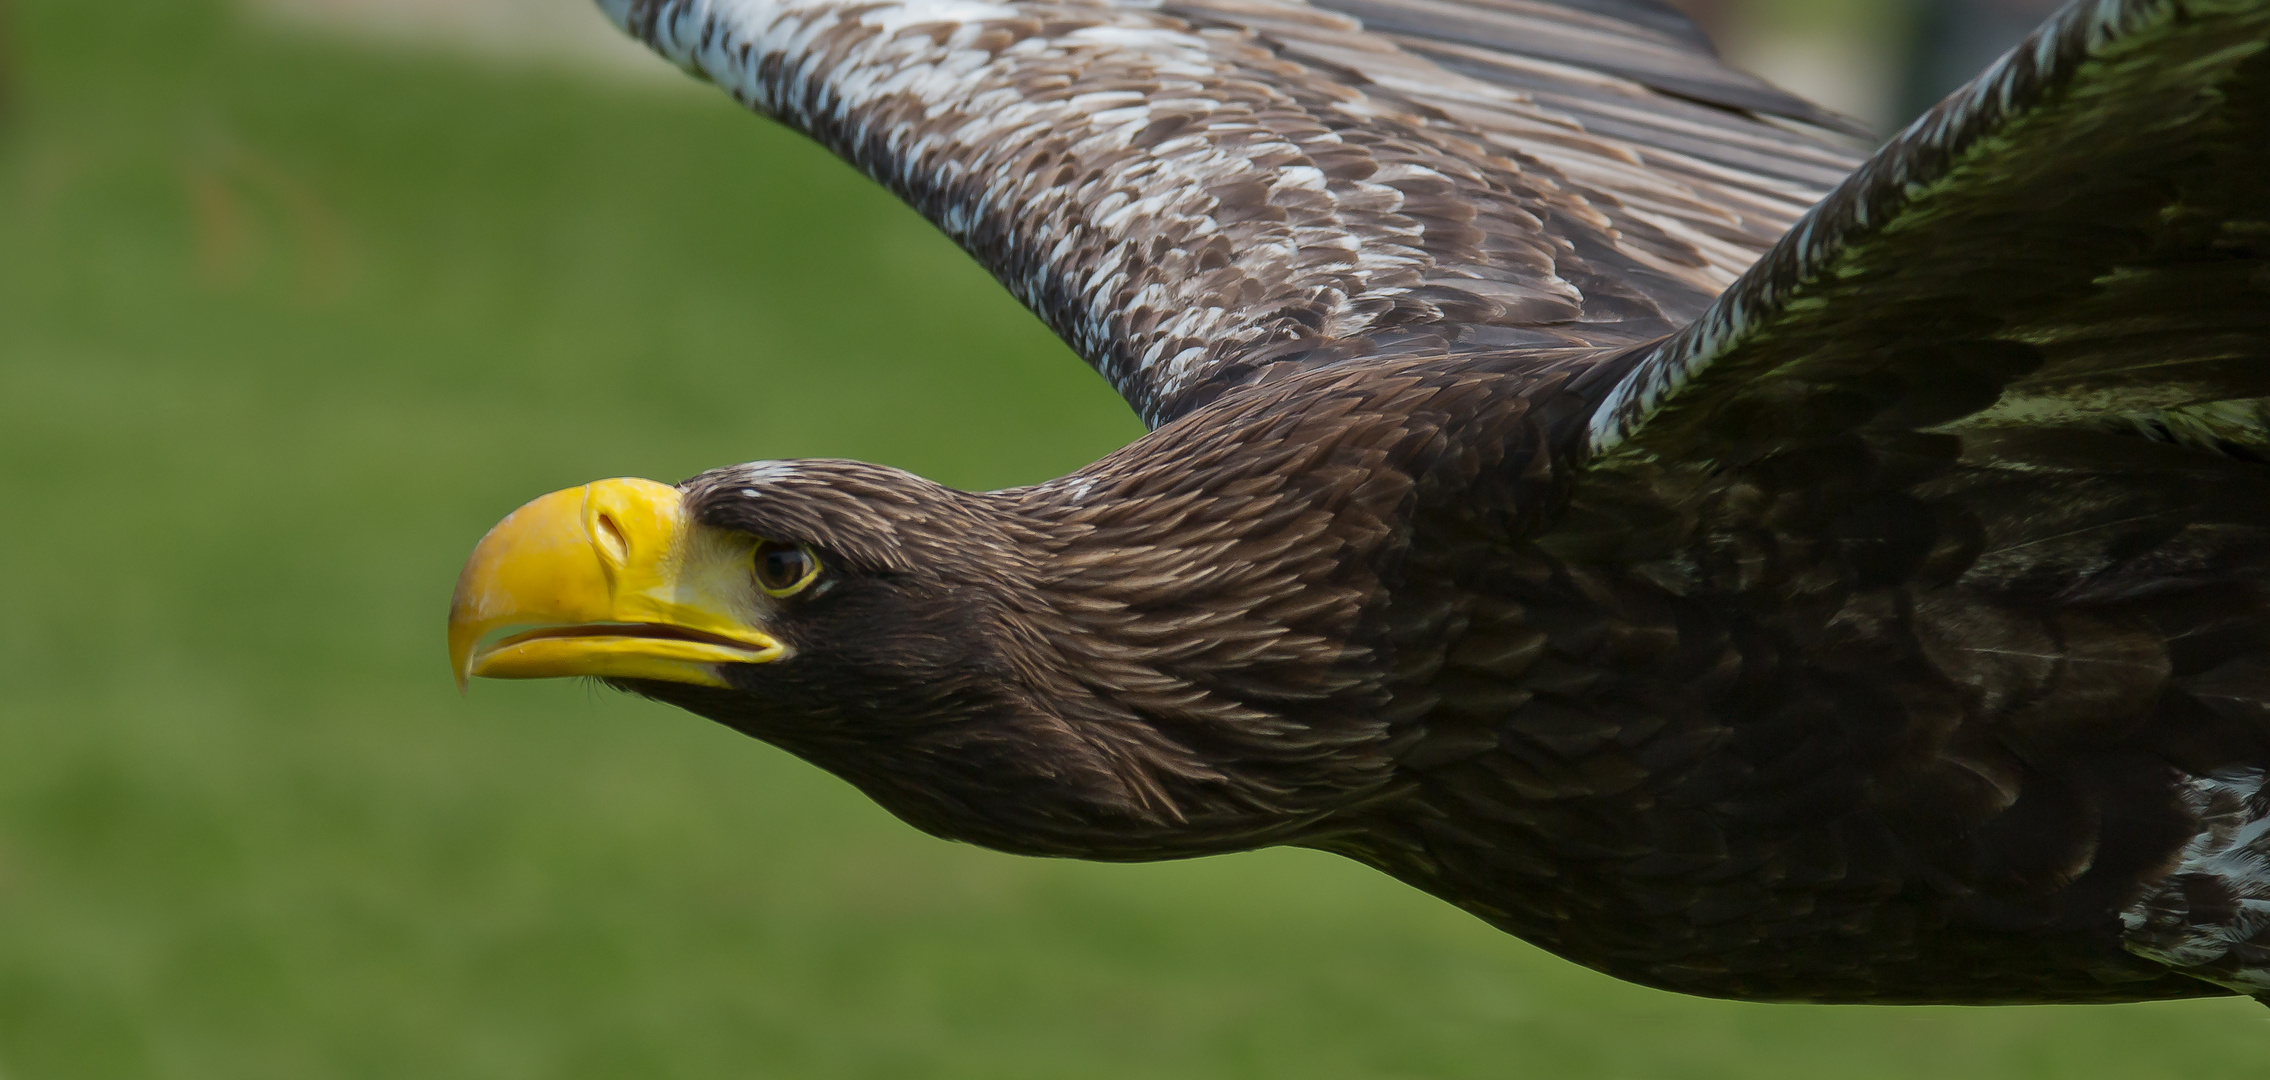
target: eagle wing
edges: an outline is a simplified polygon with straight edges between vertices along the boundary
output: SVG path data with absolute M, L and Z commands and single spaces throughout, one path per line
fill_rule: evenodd
M 1572 356 L 1629 351 L 1690 321 L 1857 161 L 1830 132 L 1840 120 L 1719 62 L 1691 23 L 1651 0 L 600 0 L 619 25 L 751 107 L 805 132 L 899 194 L 997 275 L 1156 427 L 1234 388 L 1412 339 Z
M 1522 597 L 1526 620 L 1585 629 L 1560 634 L 1605 676 L 1585 689 L 1592 715 L 1637 715 L 1706 752 L 1654 759 L 1650 812 L 1693 814 L 1713 839 L 1692 879 L 1662 878 L 1644 857 L 1613 885 L 1639 911 L 1710 910 L 1654 976 L 1675 985 L 1731 985 L 1758 927 L 1795 962 L 1877 1000 L 1938 1000 L 1980 971 L 2035 972 L 1984 997 L 2054 1001 L 2180 995 L 2167 969 L 2253 994 L 2270 983 L 2258 906 L 2270 899 L 2262 776 L 2270 754 L 2270 437 L 2270 0 L 2091 0 L 2068 7 L 2005 59 L 1883 148 L 1686 329 L 1638 352 L 1589 418 L 1589 452 L 1532 548 L 1556 561 L 1558 607 Z M 2052 937 L 2094 941 L 2102 965 L 2060 974 L 2035 965 Z M 1916 919 L 1852 962 L 1833 935 Z M 1722 866 L 1793 868 L 1737 885 Z M 1941 967 L 1882 962 L 1908 948 Z
M 2120 427 L 2157 439 L 2259 454 L 2264 447 L 2270 369 L 2270 4 L 2261 0 L 2094 0 L 2069 6 L 2014 52 L 1893 140 L 1810 213 L 1700 318 L 1650 351 L 1608 394 L 1589 425 L 1595 460 L 1741 465 L 1847 429 L 1938 431 L 2057 427 Z

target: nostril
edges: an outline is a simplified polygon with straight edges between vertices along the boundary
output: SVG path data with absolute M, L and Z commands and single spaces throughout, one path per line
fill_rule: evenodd
M 596 542 L 606 557 L 617 566 L 628 562 L 628 541 L 623 531 L 611 514 L 601 513 L 596 516 Z

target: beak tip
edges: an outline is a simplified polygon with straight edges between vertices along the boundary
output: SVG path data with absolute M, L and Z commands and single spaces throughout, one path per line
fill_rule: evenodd
M 453 605 L 449 637 L 449 661 L 453 678 L 461 695 L 467 693 L 473 665 L 473 647 L 475 643 L 464 630 L 457 606 Z

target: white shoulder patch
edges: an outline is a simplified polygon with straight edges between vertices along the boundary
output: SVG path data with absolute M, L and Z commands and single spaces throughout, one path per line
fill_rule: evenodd
M 2252 995 L 2270 994 L 2270 796 L 2260 770 L 2234 770 L 2188 779 L 2179 794 L 2200 823 L 2198 833 L 2182 851 L 2174 868 L 2122 914 L 2127 949 L 2207 981 Z

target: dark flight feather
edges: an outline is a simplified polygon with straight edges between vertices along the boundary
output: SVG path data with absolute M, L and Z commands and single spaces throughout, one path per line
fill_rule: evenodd
M 2261 447 L 2266 439 L 2258 403 L 2270 393 L 2270 281 L 2262 272 L 2270 238 L 2270 12 L 2259 2 L 2096 2 L 2074 4 L 1991 70 L 1912 125 L 1837 188 L 1699 319 L 1653 350 L 1613 393 L 1593 428 L 1594 449 L 1675 457 L 1750 453 L 1783 432 L 1747 424 L 1752 395 L 1844 397 L 1871 427 L 1929 429 L 2082 424 L 2133 428 L 2157 437 Z
M 1028 853 L 1136 860 L 1299 843 L 1360 859 L 1580 963 L 1655 986 L 1751 999 L 1904 1002 L 2112 1001 L 2270 991 L 2270 99 L 2270 1 L 2094 0 L 2079 4 L 1863 164 L 1839 139 L 1840 120 L 1721 63 L 1691 23 L 1647 0 L 895 0 L 601 0 L 617 21 L 670 58 L 825 144 L 905 198 L 1000 277 L 1153 424 L 1149 436 L 1062 481 L 973 495 L 856 462 L 766 462 L 712 471 L 680 487 L 701 523 L 811 546 L 833 576 L 776 625 L 794 660 L 732 667 L 728 686 L 624 681 L 820 762 L 930 832 Z

